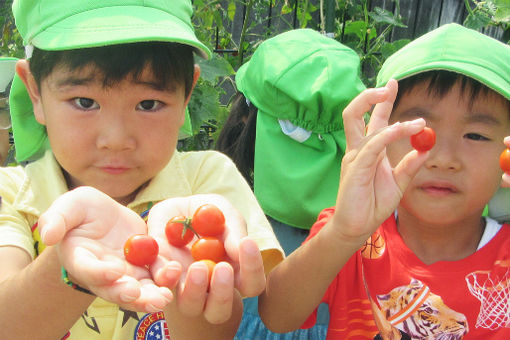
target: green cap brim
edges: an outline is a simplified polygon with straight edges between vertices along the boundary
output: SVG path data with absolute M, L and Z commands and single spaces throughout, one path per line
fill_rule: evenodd
M 447 24 L 422 36 L 408 44 L 388 58 L 383 65 L 377 77 L 377 86 L 384 86 L 390 78 L 398 80 L 424 72 L 436 70 L 446 70 L 462 74 L 478 81 L 510 100 L 510 46 L 488 36 L 457 24 Z

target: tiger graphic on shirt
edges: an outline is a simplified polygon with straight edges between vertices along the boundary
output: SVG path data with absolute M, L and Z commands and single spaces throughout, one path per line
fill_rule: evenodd
M 407 286 L 400 286 L 393 289 L 387 294 L 377 295 L 377 300 L 383 314 L 392 325 L 403 331 L 413 339 L 442 340 L 451 340 L 462 339 L 465 334 L 469 332 L 467 319 L 464 315 L 453 310 L 446 305 L 440 296 L 430 292 L 429 288 L 420 281 L 412 278 L 411 281 Z

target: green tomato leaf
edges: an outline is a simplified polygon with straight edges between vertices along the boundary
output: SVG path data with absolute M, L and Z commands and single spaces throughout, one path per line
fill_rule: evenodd
M 495 14 L 494 19 L 500 22 L 510 22 L 510 0 L 494 0 L 494 4 L 498 7 Z
M 201 58 L 197 58 L 196 62 L 200 66 L 201 72 L 201 78 L 211 82 L 215 82 L 219 77 L 223 77 L 235 74 L 235 72 L 230 63 L 226 59 L 214 54 L 213 57 L 208 60 L 205 60 Z
M 366 23 L 363 21 L 355 21 L 353 22 L 348 22 L 346 23 L 344 33 L 347 34 L 353 34 L 357 36 L 360 40 L 364 40 L 364 38 L 367 28 Z
M 395 26 L 400 27 L 406 28 L 407 26 L 397 17 L 393 15 L 393 13 L 379 7 L 375 7 L 373 11 L 369 13 L 369 16 L 377 23 L 383 23 Z
M 463 24 L 465 26 L 472 29 L 477 30 L 482 29 L 480 28 L 484 27 L 489 24 L 491 20 L 487 13 L 486 13 L 478 11 L 476 12 L 470 13 L 466 18 Z
M 388 58 L 391 55 L 411 41 L 410 39 L 401 39 L 393 42 L 389 42 L 382 45 L 381 48 L 381 53 L 384 59 Z

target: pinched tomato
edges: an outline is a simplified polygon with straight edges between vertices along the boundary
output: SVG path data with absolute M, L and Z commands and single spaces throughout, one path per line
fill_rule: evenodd
M 506 173 L 510 173 L 510 149 L 505 149 L 500 155 L 499 161 L 501 169 Z
M 411 144 L 413 148 L 420 152 L 424 152 L 430 150 L 434 146 L 436 139 L 436 135 L 433 129 L 428 127 L 424 127 L 422 131 L 410 137 Z

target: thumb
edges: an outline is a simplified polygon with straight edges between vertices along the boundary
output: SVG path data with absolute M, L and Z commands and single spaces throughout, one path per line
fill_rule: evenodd
M 42 241 L 47 245 L 54 245 L 61 241 L 68 231 L 84 223 L 87 213 L 86 205 L 83 204 L 84 198 L 91 194 L 96 195 L 98 194 L 89 192 L 92 188 L 81 187 L 65 193 L 57 198 L 48 209 L 48 210 L 41 215 L 38 222 Z

